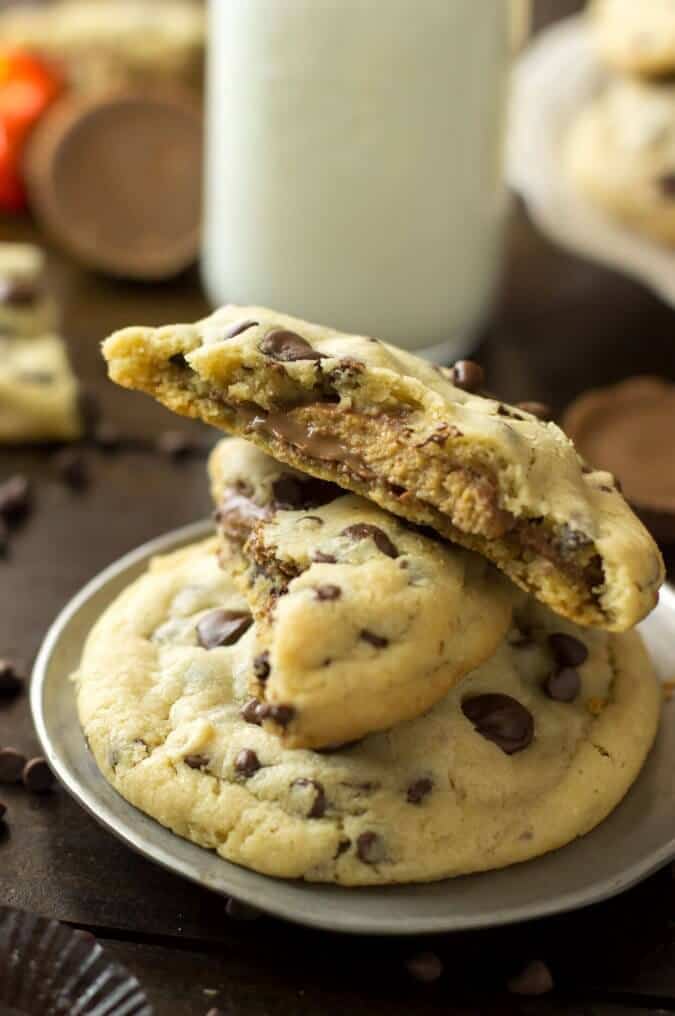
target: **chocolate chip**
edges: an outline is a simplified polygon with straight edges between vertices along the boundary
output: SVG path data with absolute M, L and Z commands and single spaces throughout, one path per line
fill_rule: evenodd
M 252 320 L 245 320 L 240 322 L 235 323 L 228 328 L 223 335 L 223 340 L 233 338 L 237 336 L 250 328 L 258 326 L 260 322 Z
M 669 199 L 675 199 L 675 172 L 671 172 L 660 177 L 657 182 L 663 196 Z
M 0 279 L 0 303 L 8 306 L 17 307 L 28 307 L 34 305 L 37 301 L 40 291 L 39 287 L 29 280 L 4 277 Z
M 179 461 L 186 458 L 195 451 L 195 445 L 191 438 L 183 432 L 174 430 L 166 430 L 161 433 L 157 439 L 156 443 L 156 447 L 159 452 L 174 461 Z
M 563 556 L 570 556 L 582 549 L 590 545 L 593 541 L 584 533 L 565 524 L 560 528 L 557 539 L 557 542 Z
M 0 695 L 9 695 L 17 693 L 23 687 L 24 677 L 20 674 L 16 664 L 11 660 L 0 659 Z
M 236 756 L 234 765 L 236 772 L 248 778 L 255 774 L 261 768 L 261 764 L 256 753 L 250 749 L 242 749 Z
M 285 727 L 289 724 L 295 715 L 295 710 L 292 706 L 283 704 L 277 705 L 266 703 L 261 703 L 258 710 L 258 715 L 261 720 L 269 719 L 276 723 L 280 726 Z
M 121 444 L 121 437 L 117 428 L 112 424 L 103 422 L 94 429 L 93 436 L 94 441 L 99 448 L 104 451 L 109 452 L 117 450 Z
M 559 670 L 555 671 L 548 676 L 543 685 L 545 692 L 552 700 L 566 703 L 574 701 L 577 697 L 581 689 L 581 680 L 578 671 L 572 667 L 563 667 Z
M 358 858 L 364 863 L 375 864 L 384 860 L 385 854 L 384 843 L 379 835 L 371 831 L 367 831 L 359 835 L 356 841 L 356 850 Z
M 333 601 L 339 599 L 341 595 L 341 587 L 334 585 L 328 584 L 320 586 L 315 589 L 316 598 L 320 601 Z
M 208 650 L 236 643 L 252 624 L 253 620 L 249 613 L 240 611 L 230 611 L 218 608 L 211 611 L 202 617 L 197 626 L 198 643 L 204 648 Z
M 534 416 L 543 421 L 547 421 L 552 420 L 553 416 L 551 408 L 547 404 L 536 401 L 525 401 L 517 403 L 517 408 Z
M 265 650 L 254 658 L 253 663 L 253 670 L 256 677 L 261 683 L 265 682 L 269 676 L 271 668 L 269 661 L 269 651 Z
M 229 898 L 226 905 L 226 912 L 229 917 L 234 920 L 247 921 L 257 920 L 262 916 L 262 912 L 256 908 L 250 905 L 232 898 Z
M 317 351 L 302 337 L 296 333 L 285 329 L 275 329 L 267 334 L 261 342 L 259 349 L 266 355 L 276 360 L 284 362 L 306 360 L 322 360 L 322 355 Z
M 307 778 L 299 778 L 294 780 L 292 786 L 301 788 L 310 787 L 314 790 L 314 797 L 310 808 L 307 813 L 307 817 L 312 818 L 320 818 L 324 816 L 326 808 L 326 799 L 324 787 L 320 782 Z
M 27 762 L 23 769 L 22 776 L 22 780 L 25 786 L 30 792 L 37 793 L 45 793 L 52 789 L 54 782 L 54 776 L 45 758 L 41 757 L 35 757 Z
M 478 391 L 482 386 L 484 382 L 484 372 L 481 366 L 474 362 L 469 360 L 460 360 L 451 368 L 451 375 L 452 383 L 457 387 L 465 391 L 472 392 Z
M 174 354 L 169 357 L 169 363 L 174 366 L 180 369 L 185 370 L 190 368 L 185 356 L 182 352 L 179 352 Z
M 272 489 L 275 507 L 288 510 L 294 510 L 316 508 L 335 500 L 340 493 L 339 489 L 331 483 L 314 478 L 297 477 L 290 474 L 283 474 L 272 483 Z
M 86 460 L 82 453 L 76 449 L 65 448 L 54 456 L 53 462 L 56 473 L 60 480 L 72 490 L 82 492 L 89 484 L 89 473 Z
M 421 778 L 410 784 L 407 789 L 406 796 L 408 803 L 415 804 L 420 804 L 423 800 L 431 791 L 433 787 L 433 783 L 431 779 L 427 778 Z
M 19 473 L 0 484 L 0 514 L 6 521 L 11 523 L 17 521 L 28 513 L 31 507 L 31 491 L 30 484 L 27 478 Z
M 202 754 L 190 754 L 185 756 L 183 760 L 187 766 L 193 769 L 198 770 L 206 769 L 210 761 L 208 757 Z
M 241 717 L 248 723 L 259 725 L 261 722 L 261 718 L 259 714 L 259 708 L 261 704 L 259 700 L 255 698 L 250 698 L 244 705 L 241 710 Z
M 321 563 L 334 564 L 338 562 L 335 556 L 324 552 L 320 550 L 318 550 L 313 553 L 312 558 L 311 558 L 313 562 L 317 563 Z
M 582 665 L 588 658 L 588 650 L 585 644 L 573 636 L 563 633 L 554 633 L 548 636 L 549 645 L 558 664 L 562 667 L 577 667 Z
M 334 858 L 335 860 L 347 851 L 351 845 L 351 841 L 348 839 L 342 839 L 338 844 Z
M 514 994 L 528 996 L 538 996 L 550 992 L 553 988 L 554 984 L 552 975 L 547 965 L 539 960 L 532 960 L 521 971 L 507 982 L 508 991 Z
M 370 538 L 382 553 L 396 560 L 399 555 L 398 551 L 385 532 L 377 526 L 367 523 L 358 523 L 347 527 L 342 531 L 341 535 L 350 537 L 356 540 L 360 540 Z
M 408 972 L 414 979 L 423 983 L 431 983 L 439 979 L 443 971 L 443 965 L 440 959 L 435 953 L 429 952 L 421 952 L 412 956 L 405 961 L 405 967 Z
M 360 638 L 364 641 L 376 648 L 386 648 L 390 641 L 386 638 L 378 635 L 364 628 L 360 633 Z
M 509 755 L 527 748 L 532 742 L 534 735 L 534 721 L 530 712 L 518 701 L 507 695 L 496 693 L 489 693 L 466 698 L 462 703 L 462 712 L 473 724 L 478 733 L 495 744 Z
M 0 750 L 0 783 L 9 784 L 20 782 L 23 769 L 26 764 L 26 757 L 13 748 L 8 747 Z

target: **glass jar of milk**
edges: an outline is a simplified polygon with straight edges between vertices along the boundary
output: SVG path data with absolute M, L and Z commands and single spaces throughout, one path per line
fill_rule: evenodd
M 214 303 L 260 304 L 347 331 L 373 335 L 439 359 L 465 352 L 489 304 L 498 268 L 506 200 L 501 166 L 512 24 L 508 0 L 211 0 L 203 275 L 208 294 Z

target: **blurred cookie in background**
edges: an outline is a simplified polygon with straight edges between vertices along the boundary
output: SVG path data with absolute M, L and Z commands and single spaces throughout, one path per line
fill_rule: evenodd
M 653 76 L 670 75 L 675 69 L 675 0 L 593 0 L 589 9 L 596 47 L 603 62 L 623 73 Z
M 46 290 L 44 276 L 44 254 L 38 247 L 28 244 L 0 243 L 0 337 L 16 336 L 25 337 L 43 334 L 55 328 L 56 309 Z
M 82 427 L 77 384 L 69 364 L 65 346 L 55 334 L 29 338 L 0 338 L 0 444 L 13 444 L 74 440 L 81 436 Z
M 624 495 L 640 515 L 655 537 L 663 543 L 675 543 L 675 383 L 649 376 L 635 376 L 614 386 L 586 391 L 566 410 L 562 426 L 591 466 L 613 473 L 621 483 Z

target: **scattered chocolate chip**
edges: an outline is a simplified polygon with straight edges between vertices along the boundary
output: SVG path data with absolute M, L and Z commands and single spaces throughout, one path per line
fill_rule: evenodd
M 377 526 L 367 523 L 359 523 L 346 527 L 340 534 L 358 540 L 370 538 L 382 553 L 394 559 L 399 556 L 397 549 L 384 531 Z
M 549 645 L 558 664 L 562 667 L 577 667 L 582 665 L 588 658 L 588 650 L 585 644 L 573 636 L 563 633 L 554 633 L 548 636 Z
M 4 659 L 0 659 L 0 695 L 8 695 L 17 693 L 22 688 L 24 681 L 24 676 L 20 674 L 16 664 L 12 661 Z
M 324 552 L 320 550 L 316 550 L 312 556 L 312 561 L 316 563 L 321 563 L 334 564 L 338 562 L 335 556 Z
M 26 757 L 13 748 L 8 747 L 0 750 L 0 783 L 7 784 L 17 783 L 21 780 L 22 772 L 26 763 Z
M 0 801 L 0 822 L 2 822 L 5 818 L 7 810 L 6 806 L 4 802 Z
M 184 761 L 187 766 L 193 769 L 198 770 L 206 769 L 210 761 L 208 757 L 202 754 L 189 754 L 184 757 Z
M 660 177 L 657 182 L 663 196 L 670 199 L 675 199 L 675 172 L 668 173 Z
M 195 451 L 195 445 L 191 438 L 183 432 L 174 430 L 166 430 L 161 433 L 157 439 L 156 444 L 157 451 L 176 462 L 186 458 Z
M 256 677 L 260 682 L 264 683 L 269 676 L 271 670 L 269 660 L 269 651 L 265 650 L 254 658 L 253 663 L 253 670 Z
M 310 477 L 297 477 L 290 474 L 283 474 L 272 483 L 272 491 L 274 499 L 275 507 L 290 510 L 317 508 L 336 499 L 340 492 L 333 483 Z
M 334 585 L 329 584 L 325 585 L 319 586 L 315 589 L 316 598 L 320 601 L 333 601 L 339 599 L 341 595 L 341 587 Z
M 543 421 L 548 421 L 553 419 L 552 409 L 547 404 L 536 401 L 524 401 L 517 403 L 517 408 L 534 416 Z
M 453 384 L 457 387 L 465 391 L 472 392 L 476 392 L 483 386 L 484 380 L 484 372 L 481 366 L 474 362 L 469 360 L 460 360 L 451 368 L 451 379 Z
M 208 650 L 236 643 L 252 624 L 253 620 L 249 613 L 240 611 L 230 611 L 218 608 L 204 615 L 197 625 L 197 633 L 200 646 Z
M 378 635 L 364 628 L 360 633 L 360 638 L 364 641 L 376 648 L 384 648 L 388 646 L 389 642 L 387 638 Z
M 6 306 L 19 307 L 27 307 L 32 306 L 36 303 L 40 293 L 39 287 L 30 280 L 6 277 L 0 277 L 0 302 Z
M 260 350 L 266 355 L 276 360 L 286 362 L 304 360 L 322 360 L 322 355 L 311 346 L 303 337 L 289 330 L 283 329 L 275 329 L 267 334 L 260 343 Z
M 259 708 L 261 704 L 259 700 L 255 698 L 250 698 L 244 705 L 241 710 L 241 716 L 246 722 L 260 726 L 261 720 L 259 713 Z
M 292 786 L 301 788 L 310 787 L 314 790 L 314 797 L 310 808 L 307 813 L 307 817 L 312 818 L 320 818 L 324 816 L 326 808 L 326 799 L 324 787 L 320 782 L 307 778 L 299 778 L 294 780 Z
M 6 522 L 12 523 L 17 521 L 28 513 L 31 507 L 31 491 L 30 484 L 27 478 L 19 473 L 0 484 L 0 514 Z
M 292 706 L 283 704 L 278 705 L 274 705 L 267 703 L 261 703 L 258 711 L 258 715 L 261 720 L 269 719 L 276 723 L 280 726 L 285 727 L 289 724 L 295 715 L 295 710 Z
M 443 964 L 439 957 L 434 953 L 425 951 L 415 954 L 407 959 L 405 962 L 406 969 L 412 978 L 423 983 L 431 983 L 439 979 L 443 971 Z
M 93 436 L 94 441 L 99 448 L 104 451 L 109 452 L 117 450 L 121 444 L 121 437 L 117 428 L 113 424 L 102 422 L 94 429 Z
M 237 336 L 250 328 L 258 326 L 260 322 L 253 320 L 247 320 L 235 323 L 228 328 L 223 335 L 223 340 L 233 338 Z
M 249 921 L 258 919 L 262 916 L 262 912 L 256 908 L 250 905 L 232 898 L 229 898 L 226 905 L 226 912 L 229 917 L 234 920 Z
M 375 864 L 384 860 L 385 854 L 384 843 L 379 835 L 371 831 L 367 831 L 359 835 L 356 842 L 356 850 L 358 858 L 364 863 Z
M 250 749 L 242 749 L 236 756 L 234 765 L 236 772 L 248 778 L 255 774 L 261 768 L 261 764 L 256 753 Z
M 53 464 L 57 475 L 62 482 L 68 486 L 71 490 L 81 492 L 89 485 L 89 472 L 84 455 L 78 449 L 64 448 L 53 457 Z
M 54 782 L 54 776 L 45 758 L 41 757 L 35 757 L 27 762 L 24 767 L 21 778 L 25 786 L 30 792 L 37 793 L 45 793 L 52 789 Z
M 581 680 L 578 671 L 572 667 L 565 666 L 549 675 L 543 685 L 545 692 L 552 700 L 566 703 L 574 701 L 577 697 L 581 689 Z
M 537 996 L 549 993 L 553 988 L 554 984 L 552 975 L 547 965 L 539 960 L 532 960 L 521 971 L 507 982 L 508 991 L 514 994 L 528 996 Z
M 518 701 L 507 695 L 496 693 L 489 693 L 466 698 L 462 703 L 462 712 L 473 724 L 478 733 L 495 744 L 509 755 L 527 748 L 532 742 L 534 735 L 534 721 L 531 713 Z
M 406 794 L 407 802 L 415 805 L 420 804 L 423 800 L 431 791 L 433 787 L 433 783 L 431 779 L 427 778 L 422 778 L 415 781 L 408 786 Z

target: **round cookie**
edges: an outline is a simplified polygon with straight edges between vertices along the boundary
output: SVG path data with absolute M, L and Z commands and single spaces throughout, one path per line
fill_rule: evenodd
M 271 875 L 352 885 L 423 881 L 509 865 L 551 850 L 592 829 L 620 800 L 640 770 L 655 735 L 661 694 L 638 634 L 613 635 L 579 629 L 530 600 L 519 613 L 518 623 L 494 655 L 425 715 L 330 754 L 284 749 L 277 738 L 241 717 L 241 691 L 231 673 L 251 650 L 256 630 L 246 627 L 245 605 L 227 572 L 218 567 L 213 539 L 158 560 L 107 609 L 90 634 L 77 677 L 79 713 L 88 742 L 104 775 L 123 796 L 179 835 L 216 850 L 223 858 Z M 207 650 L 198 644 L 198 628 L 214 610 L 230 612 L 229 629 L 221 614 L 222 645 Z
M 577 188 L 609 215 L 662 244 L 675 246 L 675 84 L 653 84 L 627 79 L 616 79 L 609 82 L 603 91 L 584 108 L 570 129 L 565 145 L 565 159 L 570 177 Z
M 369 502 L 277 463 L 247 442 L 231 438 L 220 443 L 211 455 L 210 467 L 225 558 L 242 576 L 240 584 L 258 624 L 255 653 L 248 673 L 250 692 L 260 703 L 256 715 L 290 747 L 320 747 L 348 742 L 421 714 L 446 694 L 454 684 L 492 654 L 507 631 L 518 590 L 484 559 L 419 531 Z
M 675 0 L 593 0 L 589 11 L 597 49 L 604 61 L 622 72 L 659 76 L 673 73 L 675 69 Z

